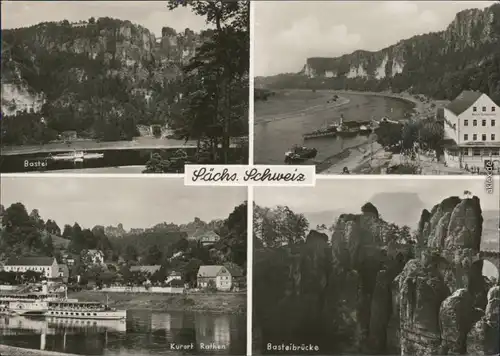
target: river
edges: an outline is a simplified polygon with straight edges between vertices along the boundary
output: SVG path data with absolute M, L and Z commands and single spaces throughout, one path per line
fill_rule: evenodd
M 126 321 L 95 321 L 71 319 L 50 320 L 46 319 L 35 319 L 18 316 L 12 317 L 0 316 L 0 344 L 39 350 L 53 351 L 72 354 L 89 355 L 124 356 L 140 355 L 144 356 L 163 355 L 200 354 L 240 355 L 246 354 L 246 317 L 241 315 L 182 312 L 156 313 L 151 311 L 129 310 Z M 188 345 L 193 344 L 196 348 L 186 351 L 177 351 L 171 350 L 171 343 L 178 345 Z M 207 350 L 213 343 L 217 346 L 218 350 Z
M 274 97 L 270 97 L 268 101 L 260 101 L 255 103 L 254 144 L 254 159 L 256 164 L 284 164 L 284 153 L 296 144 L 318 149 L 318 154 L 314 162 L 320 162 L 339 153 L 345 149 L 367 142 L 368 138 L 360 136 L 352 138 L 325 138 L 311 139 L 304 142 L 302 135 L 339 120 L 341 113 L 346 121 L 362 121 L 374 119 L 379 120 L 385 116 L 395 120 L 400 120 L 404 118 L 406 113 L 412 112 L 414 104 L 401 99 L 380 96 L 349 93 L 350 94 L 341 93 L 341 97 L 350 100 L 347 104 L 335 107 L 325 102 L 332 96 L 332 92 L 320 91 L 315 92 L 309 91 L 291 90 L 277 93 Z

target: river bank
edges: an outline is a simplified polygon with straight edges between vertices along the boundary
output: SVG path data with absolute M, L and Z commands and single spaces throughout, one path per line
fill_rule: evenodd
M 344 168 L 347 167 L 351 173 L 364 174 L 379 174 L 394 162 L 395 158 L 390 152 L 386 152 L 380 144 L 373 142 L 374 138 L 368 141 L 351 148 L 346 149 L 339 153 L 326 159 L 317 165 L 317 172 L 324 174 L 341 174 Z M 420 100 L 423 96 L 419 95 L 414 95 L 404 92 L 399 94 L 388 92 L 337 91 L 336 91 L 337 95 L 348 94 L 378 96 L 403 100 L 412 104 L 414 112 L 413 118 L 418 119 L 423 119 L 435 114 L 437 109 L 446 105 L 448 101 L 438 101 L 427 98 Z M 426 171 L 440 171 L 454 173 L 444 167 L 440 167 L 437 162 L 430 165 L 433 167 L 426 167 Z M 426 162 L 428 166 L 431 163 Z
M 177 294 L 139 293 L 115 292 L 83 291 L 69 293 L 68 297 L 77 299 L 81 301 L 106 301 L 106 294 L 109 299 L 109 306 L 120 309 L 147 309 L 159 312 L 177 311 L 182 312 L 201 312 L 242 314 L 246 313 L 247 298 L 246 293 L 199 293 Z
M 0 356 L 77 356 L 76 354 L 72 354 L 49 351 L 30 349 L 11 346 L 0 344 Z

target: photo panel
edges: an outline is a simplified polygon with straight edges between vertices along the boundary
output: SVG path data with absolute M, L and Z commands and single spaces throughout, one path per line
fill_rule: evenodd
M 287 354 L 292 355 L 447 355 L 451 354 L 492 355 L 499 353 L 498 315 L 500 306 L 499 263 L 500 205 L 498 191 L 492 192 L 482 177 L 446 177 L 423 179 L 385 177 L 381 179 L 363 177 L 363 179 L 322 179 L 312 188 L 285 188 L 257 187 L 254 192 L 253 243 L 253 355 Z M 498 190 L 500 181 L 496 178 L 494 184 Z
M 185 164 L 248 164 L 249 34 L 249 1 L 219 2 L 182 2 L 168 1 L 93 2 L 83 1 L 58 2 L 48 1 L 2 1 L 2 116 L 0 173 L 49 171 L 89 173 L 183 173 Z
M 2 176 L 1 194 L 0 267 L 0 355 L 59 353 L 63 355 L 134 355 L 149 356 L 161 354 L 226 355 L 245 355 L 247 348 L 247 187 L 186 187 L 182 178 L 170 176 L 112 176 L 96 178 L 91 175 L 43 175 Z
M 494 24 L 500 22 L 500 3 L 488 1 L 463 2 L 459 1 L 372 1 L 368 2 L 344 1 L 259 1 L 255 3 L 254 59 L 254 157 L 256 164 L 296 164 L 315 165 L 317 173 L 329 175 L 346 174 L 413 174 L 417 175 L 462 174 L 479 174 L 492 171 L 500 172 L 500 75 L 498 69 L 500 40 L 500 28 Z

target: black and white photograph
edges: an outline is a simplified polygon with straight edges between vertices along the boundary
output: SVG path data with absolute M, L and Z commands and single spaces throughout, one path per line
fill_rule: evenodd
M 494 1 L 256 1 L 252 40 L 254 44 L 253 66 L 254 70 L 254 159 L 256 164 L 299 164 L 314 165 L 320 174 L 358 174 L 475 175 L 500 170 L 500 2 Z
M 201 355 L 245 355 L 247 335 L 246 317 L 247 303 L 246 282 L 247 240 L 247 189 L 243 187 L 188 187 L 180 177 L 115 175 L 111 177 L 99 178 L 83 175 L 66 178 L 65 174 L 55 176 L 42 174 L 19 177 L 2 177 L 0 214 L 1 218 L 0 243 L 0 354 L 8 356 L 100 355 L 104 356 Z
M 319 179 L 314 187 L 255 187 L 254 194 L 253 241 L 253 355 L 310 355 L 499 355 L 499 320 L 500 295 L 499 276 L 499 244 L 500 222 L 498 193 L 492 194 L 486 190 L 483 177 L 431 177 L 427 179 L 382 177 L 378 178 L 364 177 L 360 179 Z
M 48 171 L 91 173 L 183 173 L 185 164 L 248 164 L 249 36 L 249 1 L 164 1 L 2 1 L 1 42 L 1 141 L 0 173 Z

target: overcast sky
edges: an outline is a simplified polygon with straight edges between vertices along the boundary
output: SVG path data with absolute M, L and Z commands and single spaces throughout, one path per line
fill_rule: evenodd
M 265 76 L 288 72 L 299 72 L 305 64 L 308 57 L 334 57 L 349 53 L 359 49 L 375 51 L 394 44 L 401 40 L 420 34 L 443 30 L 449 25 L 459 11 L 471 8 L 483 8 L 491 5 L 493 1 L 451 1 L 289 1 L 255 1 L 254 68 L 255 76 Z
M 254 199 L 256 204 L 267 207 L 273 207 L 277 205 L 286 205 L 296 212 L 302 213 L 341 210 L 356 213 L 360 212 L 361 207 L 376 194 L 387 192 L 406 192 L 417 193 L 428 209 L 450 196 L 457 196 L 462 197 L 464 190 L 468 190 L 480 198 L 482 210 L 499 210 L 499 203 L 500 180 L 496 177 L 494 186 L 496 190 L 495 194 L 487 194 L 484 187 L 485 181 L 484 177 L 460 179 L 418 179 L 406 178 L 362 180 L 316 180 L 316 187 L 283 187 L 279 188 L 273 187 L 254 187 Z
M 91 17 L 110 17 L 129 21 L 143 26 L 151 31 L 157 36 L 161 36 L 161 28 L 165 26 L 173 28 L 178 32 L 183 31 L 188 28 L 197 32 L 208 27 L 204 17 L 193 14 L 189 7 L 181 7 L 172 11 L 167 10 L 167 1 L 19 1 L 2 1 L 1 6 L 2 13 L 1 17 L 3 29 L 26 27 L 42 22 L 67 20 L 71 22 L 87 20 Z
M 77 222 L 83 227 L 90 228 L 96 225 L 116 225 L 121 222 L 125 228 L 146 228 L 162 222 L 172 222 L 178 224 L 191 222 L 196 216 L 207 222 L 214 219 L 226 219 L 236 206 L 247 200 L 247 189 L 243 187 L 186 187 L 182 178 L 137 178 L 113 177 L 109 178 L 75 177 L 62 178 L 58 177 L 2 177 L 0 202 L 7 208 L 13 203 L 20 202 L 24 204 L 29 212 L 33 209 L 38 209 L 42 218 L 55 220 L 60 227 Z

